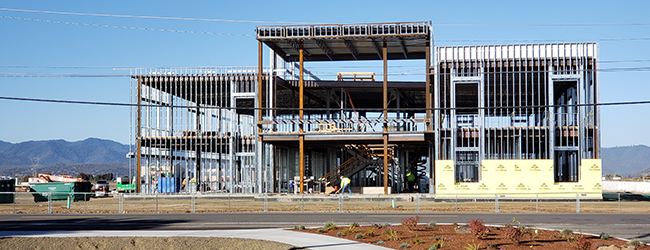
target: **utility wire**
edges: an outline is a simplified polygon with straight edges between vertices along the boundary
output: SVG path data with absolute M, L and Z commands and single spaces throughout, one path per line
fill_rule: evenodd
M 87 13 L 38 10 L 19 9 L 9 8 L 0 8 L 0 10 L 7 11 L 21 12 L 55 14 L 66 15 L 89 16 L 110 17 L 133 18 L 152 19 L 175 20 L 203 21 L 218 22 L 252 23 L 292 24 L 307 24 L 304 22 L 278 21 L 243 20 L 221 19 L 199 18 L 173 17 L 152 16 L 132 15 L 110 14 Z M 589 26 L 648 26 L 650 23 L 595 23 L 591 24 L 587 23 L 570 23 L 548 24 L 539 23 L 537 24 L 432 24 L 432 26 L 451 27 L 529 27 L 533 26 L 550 27 L 565 27 L 576 26 L 580 27 Z
M 542 42 L 546 43 L 551 42 L 575 42 L 576 40 L 551 39 L 458 39 L 442 40 L 436 39 L 436 42 L 448 43 L 455 42 L 467 43 L 482 42 L 482 43 L 489 42 Z M 593 39 L 589 39 L 589 41 L 602 42 L 609 42 L 632 41 L 650 41 L 650 38 L 646 37 L 642 37 L 640 38 L 607 38 Z
M 27 18 L 8 16 L 0 16 L 0 17 L 8 19 L 20 20 L 41 22 L 50 23 L 62 24 L 83 26 L 96 27 L 113 28 L 124 29 L 137 30 L 152 31 L 169 32 L 180 33 L 197 34 L 216 35 L 239 36 L 248 37 L 252 37 L 255 35 L 247 34 L 225 33 L 212 32 L 196 31 L 192 31 L 169 29 L 161 29 L 149 28 L 126 26 L 109 25 L 101 24 L 97 24 L 83 23 L 62 21 L 39 19 Z
M 134 69 L 143 67 L 119 66 L 114 66 L 116 67 L 108 66 L 37 66 L 15 65 L 0 65 L 0 68 L 32 69 L 102 69 L 123 70 Z M 332 68 L 330 69 L 353 68 L 372 68 L 381 66 L 379 65 L 347 65 L 343 65 L 335 66 L 309 66 L 309 69 L 325 69 Z M 650 62 L 650 59 L 632 59 L 628 60 L 599 60 L 598 63 L 631 63 Z M 424 69 L 426 66 L 416 65 L 394 65 L 389 68 L 419 68 Z M 159 69 L 180 68 L 184 68 L 182 67 L 155 67 L 151 69 L 161 68 Z M 200 67 L 198 68 L 211 68 L 213 67 Z
M 74 104 L 113 106 L 142 107 L 159 107 L 196 109 L 197 105 L 178 105 L 156 104 L 142 104 L 128 103 L 106 102 L 85 101 L 65 100 L 34 98 L 0 96 L 0 100 L 26 101 L 35 102 L 55 103 Z M 541 105 L 519 106 L 482 107 L 467 107 L 445 108 L 432 108 L 427 110 L 456 110 L 497 109 L 537 108 L 562 107 L 579 107 L 608 106 L 637 105 L 650 104 L 650 100 L 644 101 L 613 102 L 605 103 L 586 104 L 564 105 Z M 300 110 L 299 108 L 266 108 L 244 107 L 228 107 L 206 106 L 199 106 L 199 108 L 204 109 L 244 110 Z M 381 111 L 384 109 L 378 108 L 360 108 L 352 109 L 330 108 L 304 108 L 301 110 L 309 111 L 340 110 Z M 425 111 L 425 108 L 388 108 L 387 110 L 412 111 Z
M 117 74 L 77 74 L 55 73 L 22 73 L 0 72 L 0 77 L 131 77 L 135 75 Z M 650 67 L 622 67 L 620 68 L 603 68 L 586 70 L 592 72 L 637 72 L 650 71 Z M 519 70 L 507 70 L 505 71 L 481 72 L 477 74 L 491 74 L 489 75 L 502 74 L 527 73 L 548 73 L 548 70 L 523 71 Z M 399 75 L 414 76 L 433 75 L 436 73 L 404 73 L 402 70 L 397 73 L 389 73 L 388 76 L 401 76 Z M 333 72 L 323 73 L 312 72 L 313 75 L 318 76 L 337 76 L 339 75 Z M 164 76 L 183 76 L 183 74 L 172 74 Z M 374 76 L 383 76 L 383 74 L 378 73 Z M 452 74 L 449 72 L 444 72 L 440 74 Z M 585 70 L 578 70 L 575 72 L 582 72 Z M 558 70 L 557 72 L 562 72 L 562 70 Z M 154 77 L 159 75 L 150 75 Z M 143 76 L 151 76 L 149 75 L 140 75 Z
M 8 8 L 0 8 L 0 10 L 6 11 L 23 12 L 37 13 L 56 14 L 66 15 L 89 16 L 110 17 L 131 18 L 152 19 L 173 20 L 196 21 L 222 22 L 245 23 L 260 23 L 283 24 L 304 24 L 306 23 L 300 22 L 274 21 L 267 21 L 245 20 L 220 19 L 200 18 L 173 17 L 151 16 L 131 15 L 109 14 L 86 13 L 72 12 L 51 11 L 39 10 L 16 9 Z
M 55 73 L 10 73 L 0 72 L 0 77 L 129 77 L 132 75 L 116 74 L 77 74 Z
M 548 24 L 539 23 L 537 24 L 432 24 L 432 26 L 449 27 L 536 27 L 534 26 L 541 27 L 568 27 L 575 26 L 579 27 L 602 26 L 649 26 L 650 23 L 595 23 L 591 24 L 587 23 L 570 23 Z

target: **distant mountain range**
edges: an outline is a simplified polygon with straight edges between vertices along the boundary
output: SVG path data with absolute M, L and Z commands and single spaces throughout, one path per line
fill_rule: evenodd
M 625 146 L 606 148 L 602 148 L 603 174 L 611 174 L 615 173 L 624 176 L 631 176 L 636 177 L 641 176 L 645 172 L 646 174 L 650 173 L 650 147 L 643 145 L 636 145 L 632 146 Z
M 0 141 L 0 176 L 12 176 L 48 172 L 55 174 L 65 174 L 76 175 L 81 172 L 94 175 L 112 173 L 116 176 L 129 175 L 129 160 L 125 157 L 129 150 L 129 146 L 110 140 L 89 138 L 81 141 L 70 142 L 63 140 L 31 141 L 16 143 L 11 143 Z M 650 174 L 650 147 L 643 145 L 602 148 L 603 174 L 619 174 L 623 176 L 638 176 L 644 174 Z
M 88 174 L 101 174 L 112 173 L 116 176 L 128 175 L 128 166 L 129 162 L 125 155 L 129 152 L 129 146 L 114 141 L 94 138 L 90 138 L 80 141 L 70 142 L 62 140 L 30 141 L 12 144 L 0 140 L 0 175 L 7 176 L 23 175 L 37 173 L 50 172 L 54 174 L 65 174 L 76 175 L 81 172 Z

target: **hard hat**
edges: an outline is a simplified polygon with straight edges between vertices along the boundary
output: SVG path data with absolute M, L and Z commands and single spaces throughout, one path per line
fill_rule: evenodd
M 340 176 L 340 179 L 343 179 L 344 177 L 345 176 Z

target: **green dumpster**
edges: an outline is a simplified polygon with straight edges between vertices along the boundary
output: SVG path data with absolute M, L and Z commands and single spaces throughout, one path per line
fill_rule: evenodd
M 30 191 L 31 191 L 34 197 L 34 202 L 43 201 L 48 201 L 48 196 L 51 194 L 52 195 L 51 200 L 55 201 L 58 200 L 66 200 L 69 195 L 73 201 L 77 201 L 87 199 L 85 200 L 90 200 L 90 194 L 85 195 L 82 193 L 89 193 L 91 189 L 91 185 L 90 182 L 50 182 L 48 183 L 32 183 Z

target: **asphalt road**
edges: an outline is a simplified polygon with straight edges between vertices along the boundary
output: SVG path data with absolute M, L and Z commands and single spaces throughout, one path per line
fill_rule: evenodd
M 470 219 L 482 218 L 487 225 L 503 225 L 507 223 L 512 223 L 513 217 L 525 225 L 541 228 L 559 230 L 568 228 L 585 233 L 599 234 L 604 231 L 613 237 L 629 238 L 638 238 L 650 242 L 650 214 L 644 214 L 527 214 L 519 213 L 515 214 L 499 213 L 441 213 L 431 214 L 423 213 L 415 214 L 401 213 L 397 214 L 379 213 L 224 213 L 202 214 L 80 214 L 76 215 L 38 214 L 0 214 L 0 231 L 94 230 L 222 230 L 245 229 L 274 228 L 291 228 L 297 225 L 314 226 L 321 226 L 330 220 L 342 226 L 354 222 L 362 224 L 384 223 L 399 224 L 401 218 L 420 216 L 423 223 L 434 221 L 438 223 L 465 223 Z

